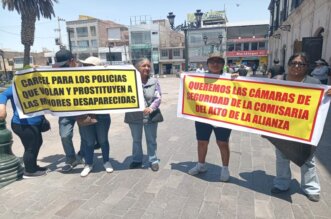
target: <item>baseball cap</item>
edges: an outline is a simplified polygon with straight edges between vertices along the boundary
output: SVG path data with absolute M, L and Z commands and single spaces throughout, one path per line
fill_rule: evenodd
M 225 63 L 225 61 L 220 52 L 215 52 L 210 54 L 209 53 L 209 58 L 207 59 L 207 63 L 212 59 L 218 59 L 223 63 Z
M 100 59 L 96 57 L 92 56 L 89 57 L 84 60 L 80 60 L 78 61 L 84 65 L 91 66 L 100 66 L 102 63 Z
M 321 64 L 324 65 L 326 63 L 321 60 L 318 60 L 314 62 L 317 64 Z
M 55 55 L 55 61 L 56 61 L 54 65 L 57 67 L 61 67 L 68 63 L 68 61 L 69 61 L 75 57 L 73 55 L 69 50 L 63 49 L 59 50 Z

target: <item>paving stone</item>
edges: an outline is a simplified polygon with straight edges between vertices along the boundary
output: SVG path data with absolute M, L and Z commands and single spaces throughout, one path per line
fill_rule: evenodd
M 85 201 L 79 200 L 75 200 L 68 203 L 68 204 L 54 214 L 61 217 L 69 217 L 72 212 L 73 212 L 81 206 L 84 202 Z

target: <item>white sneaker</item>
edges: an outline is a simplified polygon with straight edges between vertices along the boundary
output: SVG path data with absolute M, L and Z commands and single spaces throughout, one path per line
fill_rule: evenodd
M 224 167 L 223 165 L 221 172 L 220 182 L 221 180 L 221 182 L 225 182 L 229 181 L 230 177 L 230 173 L 229 172 L 228 167 Z
M 86 176 L 92 171 L 93 167 L 92 165 L 87 165 L 87 163 L 84 167 L 84 168 L 80 175 L 82 176 L 80 177 L 85 177 Z
M 196 175 L 200 173 L 203 173 L 207 171 L 207 169 L 206 165 L 201 163 L 197 163 L 195 167 L 194 167 L 188 171 L 188 174 L 192 175 Z
M 110 162 L 108 160 L 105 164 L 104 162 L 104 167 L 107 173 L 112 173 L 114 170 Z

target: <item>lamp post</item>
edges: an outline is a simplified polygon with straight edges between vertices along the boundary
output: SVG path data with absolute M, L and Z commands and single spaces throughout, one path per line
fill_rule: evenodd
M 223 36 L 224 35 L 220 34 L 218 36 L 219 44 L 218 48 L 219 46 L 219 52 L 222 53 L 222 46 Z M 204 44 L 207 45 L 208 37 L 209 36 L 205 35 L 203 37 Z M 218 44 L 214 42 L 212 45 L 212 48 L 210 52 L 213 53 L 214 51 L 214 43 L 216 44 Z
M 219 51 L 222 52 L 222 45 L 223 35 L 221 34 L 219 34 L 218 37 L 220 43 L 219 46 Z
M 188 39 L 187 34 L 188 36 L 188 31 L 194 29 L 201 28 L 201 21 L 203 13 L 201 10 L 197 9 L 195 13 L 194 13 L 196 21 L 194 22 L 196 23 L 189 23 L 187 24 L 185 20 L 183 24 L 177 26 L 176 28 L 174 27 L 175 15 L 174 16 L 173 12 L 169 12 L 167 17 L 169 21 L 171 28 L 176 31 L 182 31 L 184 32 L 185 40 L 185 49 L 184 53 L 185 59 L 185 71 L 188 71 L 189 60 L 188 53 Z
M 109 50 L 108 57 L 109 60 L 106 60 L 110 62 L 110 65 L 112 60 L 111 57 L 111 48 L 115 47 L 114 46 L 114 42 L 108 42 L 107 45 Z
M 8 81 L 8 77 L 5 63 L 4 56 L 4 51 L 2 50 L 0 50 L 0 54 L 2 57 L 3 64 L 4 68 L 4 72 L 6 77 L 7 82 Z

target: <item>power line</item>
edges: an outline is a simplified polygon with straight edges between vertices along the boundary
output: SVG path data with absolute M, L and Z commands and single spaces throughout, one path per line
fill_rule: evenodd
M 21 36 L 21 34 L 17 34 L 17 33 L 10 32 L 3 30 L 0 29 L 0 32 L 2 32 L 12 35 L 19 37 Z M 40 37 L 35 36 L 35 38 L 42 39 L 53 39 L 54 37 L 54 36 Z

